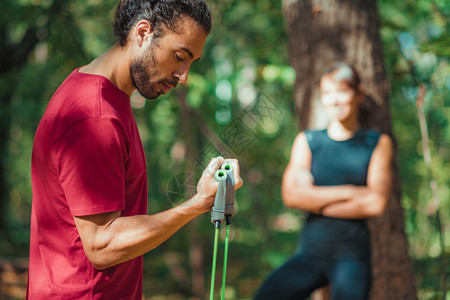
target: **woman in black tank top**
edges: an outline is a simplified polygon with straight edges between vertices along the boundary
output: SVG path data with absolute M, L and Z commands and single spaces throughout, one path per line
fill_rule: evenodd
M 365 219 L 382 215 L 391 191 L 392 179 L 391 163 L 393 150 L 391 137 L 373 130 L 362 129 L 359 122 L 359 106 L 364 97 L 359 77 L 353 68 L 343 63 L 335 63 L 333 67 L 324 73 L 320 82 L 321 101 L 330 118 L 329 126 L 323 130 L 309 130 L 299 133 L 293 144 L 290 161 L 284 173 L 282 185 L 282 195 L 285 206 L 307 212 L 307 220 L 300 239 L 299 251 L 281 267 L 273 272 L 265 281 L 255 296 L 256 300 L 306 299 L 314 290 L 330 284 L 332 299 L 359 300 L 368 299 L 371 283 L 370 250 L 370 238 Z

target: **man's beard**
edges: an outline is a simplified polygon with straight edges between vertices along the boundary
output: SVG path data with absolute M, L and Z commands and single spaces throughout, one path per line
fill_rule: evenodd
M 147 55 L 140 57 L 134 59 L 131 64 L 130 69 L 131 79 L 134 86 L 142 96 L 148 99 L 155 99 L 163 93 L 161 89 L 162 83 L 170 87 L 175 87 L 179 81 L 175 79 L 169 80 L 170 79 L 165 79 L 158 81 L 151 81 L 151 78 L 157 77 L 157 64 L 154 55 L 153 51 L 156 45 L 153 41 L 149 47 L 149 51 Z M 149 66 L 151 66 L 150 71 L 148 71 Z

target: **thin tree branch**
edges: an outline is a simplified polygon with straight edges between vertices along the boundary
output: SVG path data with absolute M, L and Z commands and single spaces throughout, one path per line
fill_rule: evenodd
M 399 47 L 400 53 L 403 58 L 408 64 L 410 73 L 413 81 L 418 87 L 418 91 L 416 101 L 416 105 L 420 128 L 424 161 L 427 168 L 427 172 L 429 181 L 429 185 L 432 193 L 433 201 L 427 205 L 427 214 L 430 216 L 434 214 L 435 215 L 440 239 L 440 244 L 442 253 L 441 256 L 441 282 L 443 294 L 442 299 L 445 300 L 447 291 L 446 282 L 447 278 L 446 269 L 445 240 L 444 229 L 441 222 L 440 209 L 440 203 L 437 183 L 434 179 L 432 169 L 432 163 L 431 154 L 429 146 L 429 137 L 426 119 L 423 108 L 424 99 L 426 94 L 426 89 L 424 84 L 418 80 L 415 70 L 415 66 L 413 61 L 406 58 L 401 50 L 401 46 L 397 39 L 394 39 Z

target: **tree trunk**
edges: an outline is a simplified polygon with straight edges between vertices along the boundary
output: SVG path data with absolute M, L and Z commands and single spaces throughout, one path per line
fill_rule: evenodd
M 345 0 L 284 0 L 283 7 L 290 39 L 289 43 L 290 61 L 296 72 L 295 104 L 300 118 L 300 129 L 315 128 L 322 128 L 326 126 L 325 114 L 320 106 L 318 91 L 318 83 L 324 67 L 335 61 L 342 61 L 353 65 L 360 75 L 366 97 L 362 108 L 368 113 L 363 115 L 364 125 L 392 135 L 389 107 L 390 87 L 384 66 L 380 38 L 376 0 L 363 0 L 359 1 Z M 401 191 L 398 168 L 394 161 L 394 176 L 393 191 L 385 213 L 382 217 L 370 220 L 369 225 L 372 241 L 372 260 L 374 281 L 372 286 L 371 299 L 417 299 L 413 271 L 408 252 L 407 239 L 404 230 L 404 219 L 401 204 Z M 328 295 L 321 298 L 327 299 Z

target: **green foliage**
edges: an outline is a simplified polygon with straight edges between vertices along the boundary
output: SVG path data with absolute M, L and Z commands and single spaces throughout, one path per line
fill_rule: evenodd
M 149 212 L 153 213 L 170 208 L 193 194 L 191 185 L 174 185 L 175 176 L 186 179 L 192 177 L 194 187 L 203 168 L 212 155 L 233 156 L 240 160 L 244 187 L 236 193 L 237 207 L 231 231 L 228 284 L 235 298 L 249 298 L 266 275 L 294 252 L 304 214 L 284 208 L 280 191 L 281 176 L 289 158 L 291 145 L 298 131 L 298 120 L 294 109 L 293 96 L 295 75 L 288 60 L 286 31 L 280 1 L 258 0 L 223 0 L 212 2 L 217 20 L 206 43 L 201 60 L 193 64 L 186 89 L 182 87 L 155 101 L 145 101 L 138 95 L 133 95 L 132 102 L 147 157 L 149 180 Z M 418 283 L 423 299 L 431 299 L 440 291 L 436 259 L 442 254 L 435 217 L 426 213 L 432 195 L 428 185 L 431 174 L 438 184 L 444 228 L 449 225 L 450 193 L 449 157 L 450 121 L 449 9 L 444 0 L 394 1 L 380 0 L 379 5 L 385 61 L 391 80 L 391 105 L 402 183 L 407 232 L 416 269 Z M 1 87 L 14 86 L 8 153 L 3 158 L 7 163 L 8 183 L 10 187 L 6 230 L 0 237 L 0 256 L 28 256 L 29 218 L 31 204 L 30 169 L 31 150 L 34 132 L 48 100 L 59 85 L 74 68 L 87 63 L 114 44 L 111 25 L 116 1 L 71 1 L 54 20 L 49 29 L 41 28 L 42 38 L 21 69 L 8 74 L 1 74 Z M 192 243 L 197 242 L 203 248 L 205 283 L 209 280 L 213 228 L 207 213 L 179 232 L 170 240 L 145 256 L 145 295 L 164 294 L 190 294 L 173 275 L 166 262 L 168 252 L 174 254 L 190 279 L 189 251 Z M 5 1 L 0 19 L 7 29 L 9 43 L 18 43 L 30 24 L 46 23 L 46 12 L 52 0 Z M 430 175 L 424 163 L 415 100 L 419 81 L 428 88 L 424 106 L 429 128 L 433 167 Z M 446 246 L 448 251 L 450 236 L 446 231 Z M 410 70 L 410 63 L 414 64 L 414 78 Z
M 450 183 L 449 167 L 450 123 L 450 72 L 449 58 L 450 44 L 448 40 L 450 10 L 445 1 L 405 1 L 401 3 L 380 0 L 380 11 L 382 19 L 382 36 L 386 63 L 391 79 L 391 103 L 394 132 L 397 139 L 398 154 L 403 190 L 403 202 L 406 214 L 406 228 L 410 243 L 412 258 L 417 259 L 416 270 L 419 287 L 420 299 L 437 299 L 441 285 L 440 271 L 430 265 L 428 269 L 420 262 L 432 260 L 440 261 L 445 252 L 441 247 L 436 214 L 432 208 L 433 198 L 429 183 L 432 178 L 437 182 L 442 226 L 445 239 L 445 248 L 448 252 L 450 244 L 449 235 L 446 231 L 449 223 L 448 214 L 450 207 L 449 187 Z M 417 114 L 416 100 L 419 83 L 425 84 L 427 91 L 423 107 L 427 121 L 430 138 L 430 150 L 432 158 L 431 171 L 426 167 L 423 157 L 422 142 Z

